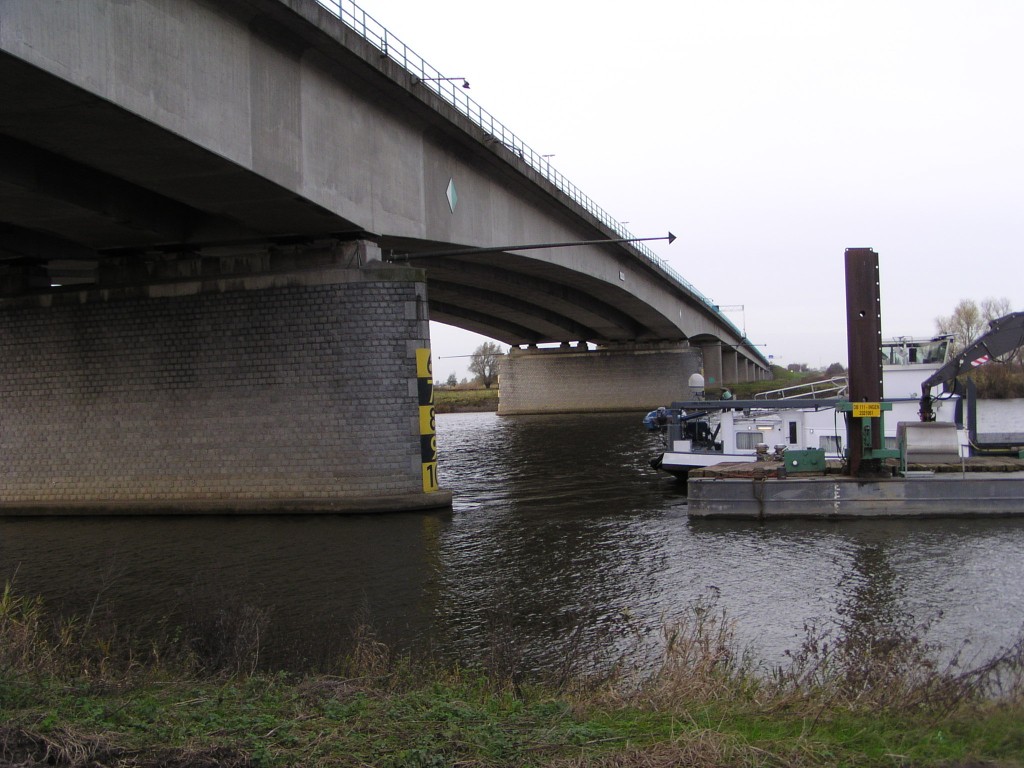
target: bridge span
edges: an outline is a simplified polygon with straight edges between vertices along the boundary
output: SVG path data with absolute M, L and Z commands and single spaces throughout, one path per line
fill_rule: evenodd
M 702 365 L 712 378 L 734 380 L 761 377 L 768 363 L 709 301 L 640 243 L 451 255 L 451 251 L 519 243 L 558 243 L 632 236 L 449 81 L 353 4 L 314 0 L 6 0 L 0 5 L 0 509 L 339 510 L 439 505 L 428 391 L 429 318 L 482 333 L 522 349 L 508 361 L 518 394 L 595 360 L 605 390 L 593 396 L 615 407 L 646 407 L 678 396 L 684 373 Z M 552 352 L 532 348 L 547 341 L 565 345 Z

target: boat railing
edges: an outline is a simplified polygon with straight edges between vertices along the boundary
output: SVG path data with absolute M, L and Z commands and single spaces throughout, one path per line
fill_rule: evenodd
M 754 394 L 754 400 L 784 400 L 796 398 L 828 398 L 844 397 L 848 390 L 848 377 L 842 376 L 787 387 Z

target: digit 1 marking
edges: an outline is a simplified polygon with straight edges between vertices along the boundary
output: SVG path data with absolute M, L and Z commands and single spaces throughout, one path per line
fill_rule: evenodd
M 437 466 L 436 462 L 423 463 L 423 488 L 424 492 L 433 492 L 438 490 L 437 470 Z

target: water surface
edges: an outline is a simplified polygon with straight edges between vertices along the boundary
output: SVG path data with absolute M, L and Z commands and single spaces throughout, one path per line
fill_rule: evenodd
M 518 662 L 531 669 L 561 665 L 568 644 L 578 654 L 650 646 L 662 627 L 683 615 L 695 601 L 713 599 L 736 621 L 738 636 L 768 662 L 778 662 L 802 640 L 805 622 L 853 615 L 906 618 L 931 624 L 930 636 L 950 649 L 970 639 L 973 654 L 989 653 L 1014 640 L 1024 621 L 1024 519 L 841 521 L 689 521 L 682 486 L 646 463 L 658 450 L 659 437 L 642 431 L 639 414 L 513 417 L 485 413 L 439 415 L 440 479 L 456 496 L 451 513 L 350 516 L 0 519 L 0 571 L 24 592 L 38 594 L 67 612 L 101 611 L 143 628 L 166 616 L 189 617 L 231 606 L 258 606 L 270 612 L 265 659 L 292 664 L 297 658 L 320 659 L 346 647 L 354 621 L 370 620 L 386 640 L 406 649 L 426 648 L 465 662 L 480 661 L 497 640 L 514 647 Z

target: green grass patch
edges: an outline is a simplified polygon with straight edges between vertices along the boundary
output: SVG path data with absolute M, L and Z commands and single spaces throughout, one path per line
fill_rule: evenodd
M 254 766 L 614 766 L 681 765 L 704 766 L 1021 766 L 1024 712 L 1019 705 L 977 705 L 937 719 L 928 713 L 877 714 L 842 711 L 778 712 L 721 702 L 710 708 L 695 702 L 676 702 L 671 711 L 574 699 L 538 686 L 520 697 L 457 682 L 406 691 L 384 691 L 373 685 L 324 676 L 290 680 L 262 675 L 216 683 L 142 682 L 120 691 L 65 698 L 56 690 L 35 708 L 5 709 L 2 759 L 13 761 L 42 760 L 47 749 L 57 765 L 86 765 L 116 760 L 118 765 L 195 764 Z
M 437 413 L 496 411 L 498 407 L 499 393 L 498 387 L 473 389 L 447 388 L 434 388 L 434 405 Z

